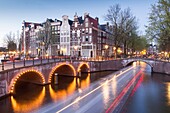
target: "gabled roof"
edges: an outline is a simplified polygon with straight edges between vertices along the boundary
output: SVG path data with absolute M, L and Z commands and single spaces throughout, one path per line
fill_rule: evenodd
M 50 19 L 47 18 L 47 21 L 54 22 L 54 20 Z
M 101 24 L 103 25 L 99 25 L 99 29 L 104 30 L 102 31 L 106 31 L 106 26 L 108 25 L 104 24 Z
M 68 20 L 70 27 L 73 23 L 73 21 L 69 19 Z
M 81 25 L 84 21 L 82 17 L 83 16 L 79 17 L 78 16 L 78 20 Z
M 42 24 L 40 23 L 26 22 L 24 22 L 24 26 L 27 27 L 31 27 L 30 23 L 31 24 L 34 24 L 34 27 L 36 30 L 37 26 L 42 26 Z
M 86 16 L 89 18 L 90 24 L 92 22 L 94 27 L 98 28 L 98 21 L 97 20 L 93 18 L 88 15 Z

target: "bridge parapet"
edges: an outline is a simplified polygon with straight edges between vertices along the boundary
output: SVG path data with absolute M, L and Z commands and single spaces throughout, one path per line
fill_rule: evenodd
M 130 63 L 139 61 L 144 62 L 151 66 L 151 68 L 152 72 L 159 73 L 170 74 L 170 62 L 163 61 L 159 60 L 150 59 L 142 58 L 132 58 L 128 59 L 124 59 L 122 62 L 123 66 L 126 66 Z

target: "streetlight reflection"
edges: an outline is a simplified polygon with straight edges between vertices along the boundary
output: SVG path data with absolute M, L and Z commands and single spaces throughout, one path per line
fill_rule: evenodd
M 17 101 L 17 99 L 15 99 L 12 95 L 11 98 L 12 107 L 14 110 L 14 112 L 21 112 L 19 113 L 24 112 L 29 112 L 34 109 L 38 109 L 41 105 L 43 102 L 45 95 L 45 88 L 44 86 L 42 90 L 38 96 L 38 97 L 28 100 L 28 99 L 25 101 Z

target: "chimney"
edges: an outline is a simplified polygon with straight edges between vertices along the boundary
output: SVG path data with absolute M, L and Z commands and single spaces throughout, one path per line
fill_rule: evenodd
M 97 17 L 95 17 L 95 21 L 96 19 L 98 24 L 99 22 L 99 18 Z
M 87 13 L 84 13 L 84 17 L 89 16 L 89 13 L 85 12 Z

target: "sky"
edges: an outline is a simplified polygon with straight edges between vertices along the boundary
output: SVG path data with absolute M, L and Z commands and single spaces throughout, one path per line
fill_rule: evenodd
M 138 20 L 139 30 L 141 34 L 145 34 L 145 25 L 148 25 L 148 15 L 151 10 L 151 4 L 155 4 L 158 0 L 0 0 L 0 46 L 4 46 L 4 41 L 5 35 L 9 33 L 10 32 L 17 33 L 18 29 L 21 33 L 21 28 L 23 20 L 30 22 L 35 22 L 39 23 L 46 22 L 44 21 L 48 18 L 55 19 L 55 18 L 61 20 L 62 16 L 64 15 L 68 15 L 70 19 L 73 19 L 75 13 L 77 12 L 78 16 L 83 16 L 85 12 L 87 12 L 93 17 L 99 17 L 99 23 L 102 24 L 107 23 L 104 19 L 104 15 L 106 15 L 108 10 L 110 6 L 117 4 L 119 4 L 120 5 L 122 9 L 128 8 L 128 6 L 131 10 L 134 16 L 136 16 L 137 20 Z

